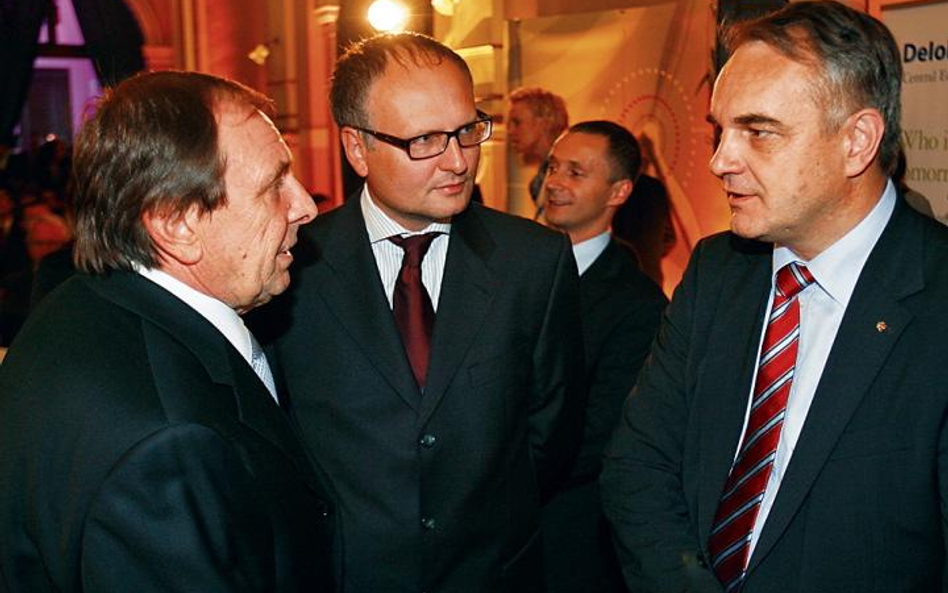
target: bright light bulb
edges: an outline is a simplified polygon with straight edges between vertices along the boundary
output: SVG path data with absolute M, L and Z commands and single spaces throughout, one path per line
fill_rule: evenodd
M 377 0 L 369 7 L 367 16 L 370 23 L 376 30 L 387 32 L 395 32 L 403 30 L 408 19 L 408 10 L 403 4 L 390 0 Z
M 454 5 L 456 4 L 456 0 L 431 0 L 431 4 L 436 12 L 444 16 L 452 16 L 454 11 Z

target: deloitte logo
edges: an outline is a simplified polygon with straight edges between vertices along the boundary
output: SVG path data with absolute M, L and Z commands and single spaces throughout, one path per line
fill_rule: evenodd
M 948 43 L 936 45 L 933 41 L 929 41 L 927 45 L 918 45 L 910 43 L 906 43 L 903 47 L 903 53 L 902 57 L 904 63 L 919 62 L 942 61 L 948 60 Z

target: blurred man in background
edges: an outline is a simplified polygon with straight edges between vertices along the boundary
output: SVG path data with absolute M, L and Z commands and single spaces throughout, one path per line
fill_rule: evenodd
M 509 97 L 510 107 L 507 120 L 507 131 L 512 149 L 520 155 L 525 165 L 536 167 L 536 172 L 529 183 L 529 190 L 532 201 L 537 205 L 536 219 L 542 215 L 543 206 L 540 196 L 547 165 L 547 157 L 554 141 L 568 127 L 568 114 L 565 102 L 561 97 L 541 88 L 533 87 L 525 87 L 514 90 Z

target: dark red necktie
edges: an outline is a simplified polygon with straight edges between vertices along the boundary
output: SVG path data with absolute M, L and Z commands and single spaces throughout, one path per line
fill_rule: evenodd
M 777 272 L 775 293 L 761 352 L 750 412 L 739 450 L 726 483 L 716 514 L 709 543 L 712 567 L 727 593 L 739 591 L 744 581 L 753 531 L 760 507 L 773 467 L 792 383 L 799 342 L 800 313 L 797 294 L 815 280 L 802 264 L 790 263 Z
M 393 313 L 414 375 L 419 388 L 423 390 L 425 386 L 430 352 L 430 344 L 435 315 L 430 297 L 422 282 L 421 263 L 435 237 L 441 233 L 427 233 L 408 237 L 393 236 L 388 239 L 402 248 L 404 252 L 401 268 L 395 283 L 393 298 Z

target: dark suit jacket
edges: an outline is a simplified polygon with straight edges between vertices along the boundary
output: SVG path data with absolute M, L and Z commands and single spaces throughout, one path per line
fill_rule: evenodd
M 912 211 L 900 200 L 887 226 L 865 264 L 842 321 L 790 463 L 749 564 L 744 593 L 908 592 L 945 590 L 945 507 L 948 499 L 948 370 L 941 347 L 948 335 L 948 229 Z M 607 451 L 602 478 L 604 509 L 613 525 L 627 583 L 634 592 L 721 591 L 707 565 L 709 530 L 741 433 L 770 284 L 772 247 L 723 234 L 700 243 L 668 310 L 654 351 L 625 407 L 622 421 Z
M 76 276 L 45 300 L 24 327 L 0 369 L 0 590 L 18 593 L 100 591 L 168 592 L 221 591 L 331 592 L 329 509 L 288 421 L 245 360 L 209 322 L 165 290 L 134 273 L 114 273 L 107 277 Z
M 536 224 L 473 204 L 454 218 L 434 329 L 426 392 L 422 396 L 414 380 L 380 280 L 357 199 L 320 218 L 303 233 L 315 253 L 312 261 L 296 270 L 290 324 L 275 349 L 303 438 L 335 489 L 341 520 L 344 592 L 375 593 L 418 591 L 517 593 L 541 590 L 542 576 L 538 524 L 540 492 L 571 457 L 582 430 L 582 353 L 577 272 L 568 239 Z
M 667 299 L 655 283 L 640 271 L 631 246 L 613 238 L 606 248 L 580 278 L 582 317 L 588 399 L 584 435 L 580 451 L 566 482 L 542 511 L 542 521 L 548 592 L 594 593 L 608 591 L 623 591 L 609 533 L 600 509 L 600 499 L 597 481 L 600 472 L 603 449 L 620 416 L 622 404 L 632 387 L 654 340 Z

